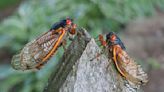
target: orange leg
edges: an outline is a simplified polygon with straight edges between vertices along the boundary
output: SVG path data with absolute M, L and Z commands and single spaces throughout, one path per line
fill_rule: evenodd
M 105 49 L 105 47 L 103 47 L 103 49 L 99 52 L 101 53 L 97 53 L 97 55 L 91 59 L 89 60 L 92 61 L 95 59 L 99 59 L 97 58 L 99 57 L 104 53 Z
M 98 59 L 99 56 L 102 55 L 105 50 L 106 46 L 106 42 L 103 37 L 104 36 L 100 34 L 98 37 L 98 41 L 102 44 L 100 45 L 104 47 L 103 48 L 100 53 L 96 53 L 98 54 L 93 58 L 89 61 L 93 61 L 96 57 Z M 96 38 L 97 38 L 97 37 L 96 36 Z
M 65 39 L 64 39 L 62 43 L 61 44 L 63 47 L 64 51 L 66 51 L 66 45 L 67 43 Z
M 35 67 L 37 68 L 35 69 L 40 70 L 43 66 L 43 64 L 41 64 Z

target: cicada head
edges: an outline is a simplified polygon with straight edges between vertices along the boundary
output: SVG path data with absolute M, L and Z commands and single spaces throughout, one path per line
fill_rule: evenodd
M 69 39 L 73 39 L 76 33 L 76 29 L 77 25 L 73 23 L 73 20 L 69 18 L 67 18 L 66 21 L 66 25 L 65 30 L 68 31 Z
M 73 21 L 71 18 L 67 18 L 62 20 L 61 20 L 58 22 L 54 23 L 50 29 L 50 31 L 54 30 L 58 30 L 60 28 L 64 28 L 66 30 L 70 29 L 72 27 Z
M 76 31 L 76 24 L 73 24 L 73 22 L 70 28 L 69 29 L 69 33 L 68 31 L 69 35 L 69 39 L 71 40 L 75 37 Z
M 65 22 L 67 23 L 64 23 L 68 26 L 72 25 L 73 20 L 72 19 L 68 17 L 69 18 L 66 18 Z
M 117 37 L 115 33 L 113 32 L 109 32 L 106 36 L 106 43 L 107 41 L 109 45 L 112 44 L 116 43 L 117 39 Z
M 75 35 L 76 33 L 76 29 L 77 25 L 73 23 L 73 19 L 67 18 L 66 20 L 66 24 L 65 29 L 68 30 L 71 35 Z
M 125 50 L 126 49 L 123 43 L 117 35 L 113 32 L 109 32 L 106 36 L 106 41 L 109 46 L 113 45 L 117 45 L 121 46 L 121 48 Z

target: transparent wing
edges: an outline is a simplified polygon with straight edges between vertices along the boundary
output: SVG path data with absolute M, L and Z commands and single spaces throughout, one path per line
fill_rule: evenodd
M 52 49 L 54 49 L 54 45 L 56 45 L 56 44 L 56 43 L 61 35 L 63 35 L 63 32 L 58 31 L 54 30 L 55 31 L 49 31 L 44 34 L 38 38 L 26 44 L 24 48 L 22 50 L 20 54 L 13 56 L 12 63 L 13 68 L 17 69 L 21 69 L 22 70 L 34 68 L 39 64 L 41 64 L 40 62 L 44 63 L 43 62 L 43 59 L 47 56 Z M 57 46 L 53 52 L 53 53 L 50 54 L 56 53 L 55 52 L 57 48 L 59 46 Z M 57 45 L 61 44 L 59 43 L 57 44 Z M 46 58 L 48 59 L 51 57 Z
M 134 83 L 134 84 L 141 85 L 139 84 L 144 84 L 148 82 L 148 77 L 147 75 L 143 70 L 140 65 L 139 65 L 131 58 L 130 58 L 126 52 L 122 50 L 121 53 L 119 50 L 119 52 L 116 56 L 116 58 L 115 63 L 118 70 L 126 79 Z M 116 48 L 115 50 L 117 50 Z

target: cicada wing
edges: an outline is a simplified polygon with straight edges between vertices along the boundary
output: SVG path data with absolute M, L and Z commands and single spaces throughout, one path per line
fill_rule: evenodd
M 124 77 L 128 80 L 132 82 L 137 85 L 139 85 L 144 84 L 148 82 L 148 77 L 147 75 L 143 70 L 140 65 L 137 64 L 133 59 L 129 57 L 127 53 L 124 51 L 123 52 L 117 55 L 117 62 L 116 62 L 118 67 L 123 74 Z
M 58 32 L 59 33 L 55 33 L 54 31 L 49 31 L 40 37 L 26 44 L 24 48 L 22 49 L 20 54 L 13 56 L 12 60 L 11 64 L 12 63 L 13 68 L 22 70 L 35 68 L 35 65 L 36 67 L 38 63 L 42 62 L 43 58 L 48 54 L 56 43 L 58 39 L 62 33 Z

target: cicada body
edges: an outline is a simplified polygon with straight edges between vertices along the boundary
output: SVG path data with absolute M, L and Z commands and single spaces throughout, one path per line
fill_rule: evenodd
M 106 41 L 104 42 L 103 43 L 105 43 L 104 47 L 105 45 L 109 51 L 107 52 L 111 53 L 112 58 L 117 69 L 120 74 L 124 77 L 130 82 L 136 85 L 139 85 L 144 84 L 148 82 L 148 77 L 147 75 L 143 70 L 140 65 L 139 65 L 131 58 L 129 56 L 125 50 L 126 49 L 124 45 L 120 39 L 114 32 L 110 32 L 110 33 L 106 35 Z M 101 40 L 103 39 L 100 39 L 101 43 L 103 42 Z
M 12 63 L 12 67 L 17 70 L 21 70 L 36 69 L 40 69 L 52 56 L 62 44 L 66 39 L 68 35 L 68 34 L 75 35 L 75 24 L 73 24 L 71 19 L 67 18 L 67 19 L 61 21 L 57 23 L 55 23 L 49 31 L 45 33 L 41 36 L 34 40 L 26 44 L 24 48 L 23 48 L 19 54 L 13 56 L 11 63 Z

